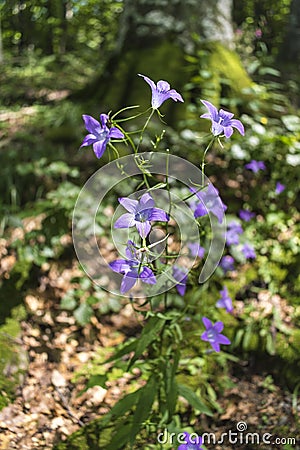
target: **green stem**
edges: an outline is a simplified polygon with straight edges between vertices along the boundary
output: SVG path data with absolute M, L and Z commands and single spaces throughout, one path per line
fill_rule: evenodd
M 204 183 L 204 179 L 205 173 L 204 175 L 205 159 L 206 155 L 208 151 L 212 145 L 215 141 L 216 138 L 214 136 L 213 138 L 208 144 L 205 150 L 204 151 L 202 161 L 201 167 L 202 175 L 202 180 L 201 184 L 203 187 Z

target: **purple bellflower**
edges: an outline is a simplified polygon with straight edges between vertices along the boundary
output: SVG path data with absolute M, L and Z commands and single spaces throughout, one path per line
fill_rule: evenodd
M 154 207 L 155 203 L 153 199 L 150 194 L 146 193 L 139 199 L 141 200 L 136 200 L 128 198 L 118 198 L 119 202 L 128 212 L 119 217 L 115 223 L 113 228 L 127 228 L 131 227 L 136 226 L 139 233 L 142 238 L 146 238 L 149 233 L 151 229 L 151 221 L 158 221 L 167 222 L 169 219 L 168 215 L 166 212 L 159 208 Z
M 254 249 L 251 245 L 246 243 L 247 244 L 244 244 L 242 248 L 242 252 L 244 255 L 246 259 L 254 259 L 256 258 L 256 254 Z
M 242 220 L 247 222 L 251 220 L 254 216 L 255 218 L 255 213 L 252 212 L 248 210 L 240 210 L 239 212 L 239 216 L 241 219 Z
M 121 294 L 123 294 L 130 290 L 136 283 L 138 279 L 148 284 L 156 284 L 156 278 L 152 270 L 148 267 L 142 264 L 138 255 L 137 250 L 133 242 L 129 239 L 125 252 L 127 259 L 120 259 L 109 263 L 110 268 L 114 271 L 123 275 L 124 275 L 121 284 L 120 290 Z
M 190 188 L 190 191 L 195 193 L 198 199 L 200 199 L 200 203 L 196 204 L 195 209 L 193 206 L 194 212 L 194 217 L 196 218 L 201 217 L 208 214 L 209 211 L 217 217 L 219 223 L 222 223 L 224 216 L 224 211 L 228 208 L 224 204 L 220 198 L 218 194 L 218 190 L 210 183 L 206 189 L 199 191 L 195 188 Z
M 229 345 L 231 344 L 230 340 L 225 336 L 221 334 L 222 331 L 224 327 L 224 324 L 220 321 L 216 322 L 214 326 L 211 321 L 207 318 L 203 316 L 202 320 L 205 326 L 206 330 L 201 336 L 202 341 L 208 341 L 216 352 L 220 352 L 220 344 Z
M 243 230 L 241 226 L 238 222 L 233 221 L 228 224 L 228 227 L 226 235 L 226 241 L 227 245 L 235 245 L 239 244 L 239 234 L 243 234 Z
M 229 313 L 233 311 L 232 299 L 230 298 L 227 287 L 223 287 L 225 288 L 220 291 L 221 298 L 217 301 L 216 306 L 220 308 L 225 308 L 228 313 L 229 311 Z
M 175 280 L 179 283 L 175 286 L 177 291 L 180 294 L 178 295 L 184 296 L 186 289 L 187 277 L 187 273 L 185 270 L 178 267 L 174 265 L 172 269 L 172 273 Z
M 166 100 L 170 98 L 175 101 L 185 102 L 182 97 L 175 89 L 170 89 L 170 85 L 167 81 L 161 80 L 157 82 L 157 85 L 148 77 L 141 74 L 137 74 L 140 76 L 150 85 L 152 93 L 152 99 L 151 104 L 153 109 L 158 109 Z
M 205 100 L 200 100 L 205 106 L 208 110 L 208 113 L 202 114 L 199 118 L 206 118 L 211 120 L 212 124 L 211 130 L 213 135 L 216 136 L 224 134 L 227 139 L 233 134 L 233 128 L 237 129 L 241 135 L 244 135 L 244 127 L 240 120 L 233 119 L 234 113 L 227 112 L 222 109 L 218 111 L 216 107 L 209 102 Z
M 255 173 L 256 173 L 260 170 L 265 170 L 266 168 L 264 162 L 262 161 L 251 160 L 251 162 L 245 165 L 245 168 L 254 172 Z
M 116 139 L 120 139 L 124 138 L 124 135 L 118 128 L 114 127 L 108 128 L 107 123 L 109 119 L 109 116 L 105 114 L 100 114 L 100 123 L 95 119 L 88 115 L 82 115 L 85 125 L 85 127 L 89 133 L 86 135 L 80 148 L 86 146 L 93 145 L 93 149 L 95 154 L 97 158 L 101 158 L 105 150 L 108 143 L 112 138 Z
M 275 193 L 278 195 L 285 190 L 286 186 L 279 182 L 276 183 Z
M 192 243 L 192 242 L 188 244 L 188 247 L 192 256 L 195 257 L 203 258 L 203 257 L 205 253 L 205 248 L 201 247 L 199 243 L 196 242 Z
M 223 269 L 224 273 L 234 270 L 234 259 L 231 255 L 227 255 L 223 257 L 222 258 L 219 264 L 222 269 Z
M 203 450 L 203 447 L 201 447 L 202 443 L 202 438 L 201 436 L 197 436 L 194 432 L 192 435 L 187 432 L 184 432 L 185 438 L 184 437 L 185 443 L 180 445 L 179 446 L 177 450 Z

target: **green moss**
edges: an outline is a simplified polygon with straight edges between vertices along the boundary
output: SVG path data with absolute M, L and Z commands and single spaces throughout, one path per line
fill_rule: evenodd
M 245 90 L 249 89 L 254 84 L 247 74 L 238 56 L 235 52 L 230 50 L 219 43 L 214 43 L 209 45 L 208 50 L 209 50 L 208 65 L 207 69 L 211 74 L 209 86 L 209 93 L 210 101 L 217 105 L 219 102 L 222 92 L 222 86 L 226 85 L 230 91 L 228 97 L 241 98 L 246 96 Z M 206 90 L 204 85 L 203 93 L 205 97 Z

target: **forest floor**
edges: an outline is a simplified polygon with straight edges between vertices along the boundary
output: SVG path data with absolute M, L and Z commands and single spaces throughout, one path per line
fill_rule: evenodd
M 71 288 L 71 279 L 80 274 L 77 262 L 73 261 L 73 265 L 60 271 L 54 264 L 41 281 L 38 289 L 28 293 L 25 298 L 27 317 L 21 324 L 22 332 L 18 339 L 19 345 L 26 351 L 28 362 L 22 381 L 17 390 L 15 400 L 0 412 L 0 450 L 16 449 L 29 450 L 37 448 L 44 449 L 51 449 L 54 443 L 63 441 L 72 433 L 91 420 L 104 414 L 126 391 L 129 382 L 134 375 L 137 381 L 139 373 L 126 374 L 107 384 L 106 389 L 99 386 L 92 387 L 85 391 L 84 376 L 74 381 L 74 374 L 86 368 L 100 349 L 113 347 L 138 331 L 139 325 L 132 313 L 131 309 L 125 306 L 118 313 L 105 316 L 100 320 L 93 316 L 90 324 L 84 327 L 79 327 L 70 313 L 61 310 L 59 304 L 61 296 Z M 292 394 L 273 383 L 267 382 L 267 373 L 254 372 L 245 362 L 245 367 L 240 366 L 237 374 L 232 373 L 231 378 L 232 386 L 224 391 L 218 400 L 222 412 L 216 413 L 213 419 L 201 416 L 199 424 L 203 431 L 214 432 L 220 437 L 222 433 L 237 432 L 237 422 L 246 422 L 249 431 L 263 434 L 270 433 L 272 441 L 294 437 L 299 439 L 299 425 L 297 417 L 299 413 L 299 406 L 294 403 Z M 294 445 L 286 446 L 279 444 L 254 447 L 235 445 L 234 448 L 267 448 L 281 449 L 300 448 Z M 232 449 L 232 445 L 216 445 L 207 447 L 217 449 Z

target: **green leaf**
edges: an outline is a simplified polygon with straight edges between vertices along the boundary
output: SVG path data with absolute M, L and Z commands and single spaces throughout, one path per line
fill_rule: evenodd
M 178 397 L 178 389 L 176 379 L 176 373 L 180 357 L 180 351 L 177 349 L 175 352 L 172 365 L 168 360 L 165 370 L 165 386 L 166 402 L 168 410 L 168 418 L 171 422 L 173 415 L 174 415 Z
M 140 392 L 142 388 L 141 388 L 136 391 L 132 393 L 128 394 L 116 403 L 107 416 L 108 417 L 109 415 L 109 421 L 112 416 L 119 417 L 123 417 L 126 413 L 130 411 L 137 402 L 139 398 L 140 394 Z
M 109 358 L 105 361 L 104 360 L 103 364 L 116 360 L 129 353 L 135 350 L 138 343 L 138 339 L 134 339 L 134 340 L 126 344 L 115 353 Z
M 129 421 L 129 423 L 124 423 L 118 424 L 118 429 L 116 433 L 113 436 L 110 442 L 106 447 L 106 450 L 114 450 L 125 449 L 124 445 L 129 442 L 130 430 L 130 429 L 132 425 Z
M 85 303 L 82 303 L 74 312 L 74 316 L 78 323 L 83 326 L 90 322 L 90 318 L 91 318 L 93 314 L 93 310 L 90 306 Z
M 133 418 L 133 422 L 130 434 L 130 442 L 133 444 L 136 436 L 140 429 L 143 423 L 149 416 L 151 412 L 152 406 L 157 392 L 158 384 L 155 376 L 151 376 L 147 383 L 144 387 L 140 389 L 140 395 Z
M 148 322 L 144 328 L 140 337 L 138 340 L 137 346 L 133 357 L 130 362 L 128 369 L 132 366 L 135 361 L 141 356 L 150 343 L 154 341 L 157 337 L 158 333 L 165 324 L 165 320 L 157 317 L 151 317 Z
M 96 386 L 100 386 L 104 388 L 106 388 L 106 386 L 105 384 L 108 378 L 107 379 L 107 374 L 98 374 L 96 375 L 92 375 L 89 379 L 86 385 L 85 391 L 92 387 Z
M 178 393 L 188 401 L 190 405 L 201 412 L 206 414 L 207 415 L 212 416 L 213 414 L 211 410 L 204 404 L 194 392 L 192 389 L 187 386 L 182 384 L 178 384 Z

